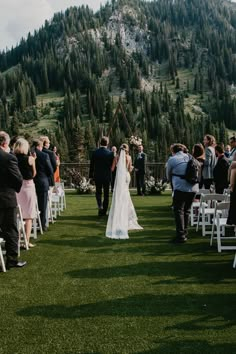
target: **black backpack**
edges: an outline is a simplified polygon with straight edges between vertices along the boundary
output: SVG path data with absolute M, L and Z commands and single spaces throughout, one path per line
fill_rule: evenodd
M 201 165 L 199 161 L 189 154 L 189 160 L 187 163 L 187 165 L 185 175 L 182 175 L 172 174 L 172 176 L 177 176 L 181 178 L 186 180 L 189 183 L 193 185 L 199 183 L 201 179 Z
M 183 178 L 189 183 L 194 185 L 195 184 L 200 182 L 201 178 L 201 166 L 200 162 L 195 159 L 194 157 L 190 156 L 190 158 L 187 164 L 187 166 L 185 174 L 182 178 Z

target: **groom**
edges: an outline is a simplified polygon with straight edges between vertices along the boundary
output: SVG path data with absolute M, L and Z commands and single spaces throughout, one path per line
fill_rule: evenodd
M 100 148 L 96 149 L 93 153 L 91 158 L 90 167 L 89 178 L 94 179 L 96 187 L 96 197 L 98 208 L 98 216 L 106 215 L 109 203 L 109 188 L 111 180 L 111 168 L 114 157 L 114 153 L 108 150 L 108 145 L 109 141 L 108 137 L 101 137 Z M 102 201 L 102 190 L 104 194 L 103 203 Z
M 140 145 L 138 147 L 138 153 L 136 157 L 134 162 L 134 166 L 136 174 L 137 192 L 138 195 L 145 195 L 145 178 L 146 168 L 147 156 L 143 151 L 143 147 L 144 146 Z

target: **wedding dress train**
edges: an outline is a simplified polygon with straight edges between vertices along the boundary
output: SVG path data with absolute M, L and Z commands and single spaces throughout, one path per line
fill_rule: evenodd
M 116 176 L 114 189 L 113 193 L 112 202 L 110 210 L 106 230 L 106 237 L 114 239 L 129 239 L 128 230 L 139 230 L 144 229 L 137 223 L 137 216 L 129 193 L 130 175 L 127 169 L 126 162 L 126 154 L 124 150 L 121 150 L 119 160 L 117 166 Z

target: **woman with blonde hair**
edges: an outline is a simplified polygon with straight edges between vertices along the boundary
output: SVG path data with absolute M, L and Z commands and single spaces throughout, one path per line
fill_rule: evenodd
M 25 220 L 25 227 L 26 235 L 29 247 L 33 247 L 36 246 L 30 243 L 30 238 L 32 226 L 32 220 L 36 215 L 36 194 L 35 187 L 33 179 L 36 176 L 35 159 L 33 156 L 29 156 L 29 145 L 28 141 L 20 137 L 16 142 L 14 146 L 14 153 L 16 156 L 18 161 L 18 165 L 21 173 L 23 177 L 23 182 L 22 187 L 19 193 L 17 193 L 17 201 L 21 208 L 22 212 L 23 219 Z
M 122 144 L 118 156 L 114 160 L 112 166 L 112 172 L 116 166 L 117 168 L 116 176 L 111 206 L 108 219 L 106 230 L 106 237 L 114 239 L 129 239 L 128 230 L 141 230 L 142 228 L 137 221 L 137 216 L 129 193 L 130 175 L 133 169 L 131 156 L 129 154 L 129 148 L 127 144 Z

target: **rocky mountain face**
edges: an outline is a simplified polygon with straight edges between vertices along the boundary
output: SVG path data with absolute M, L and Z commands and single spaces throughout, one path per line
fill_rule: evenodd
M 119 144 L 133 133 L 142 137 L 150 152 L 150 159 L 164 159 L 168 153 L 168 145 L 177 140 L 191 146 L 194 142 L 202 140 L 202 135 L 207 132 L 216 135 L 218 141 L 226 142 L 229 132 L 236 129 L 236 101 L 235 96 L 236 74 L 236 17 L 235 4 L 228 1 L 214 0 L 162 0 L 146 2 L 139 0 L 115 0 L 101 7 L 95 15 L 88 7 L 71 7 L 64 13 L 55 14 L 51 21 L 46 21 L 44 27 L 22 40 L 18 46 L 10 51 L 0 53 L 0 127 L 16 133 L 23 131 L 26 126 L 36 122 L 38 128 L 29 131 L 29 135 L 42 131 L 50 135 L 52 140 L 59 145 L 62 140 L 66 147 L 65 158 L 75 160 L 88 158 L 92 146 L 96 144 L 101 134 L 110 131 L 113 144 Z M 122 109 L 114 119 L 118 101 L 122 104 Z

